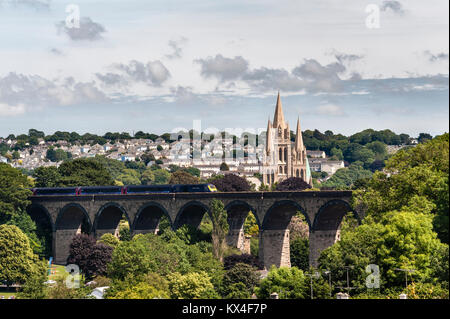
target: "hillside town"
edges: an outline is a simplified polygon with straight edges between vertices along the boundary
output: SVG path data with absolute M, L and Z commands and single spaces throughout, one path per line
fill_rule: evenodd
M 234 145 L 232 139 L 217 139 L 198 145 L 177 141 L 169 143 L 160 137 L 154 141 L 150 139 L 134 139 L 122 141 L 108 142 L 103 145 L 96 144 L 92 145 L 76 143 L 72 144 L 63 140 L 52 142 L 46 141 L 42 138 L 38 140 L 38 145 L 32 145 L 22 150 L 6 152 L 5 156 L 0 156 L 0 162 L 9 163 L 14 167 L 29 170 L 33 170 L 39 167 L 59 166 L 63 161 L 52 161 L 47 158 L 47 153 L 50 148 L 58 149 L 71 154 L 72 159 L 81 158 L 89 158 L 97 156 L 102 156 L 124 162 L 140 160 L 141 156 L 145 154 L 154 159 L 148 162 L 147 167 L 157 163 L 163 168 L 167 168 L 171 165 L 176 165 L 182 167 L 193 167 L 199 169 L 201 173 L 201 178 L 207 178 L 219 173 L 221 164 L 226 163 L 230 171 L 242 176 L 251 177 L 256 173 L 261 173 L 261 162 L 258 157 L 264 149 L 264 145 L 254 146 L 249 145 L 241 146 L 245 143 L 243 138 Z M 307 155 L 310 160 L 311 170 L 318 172 L 326 171 L 330 177 L 340 168 L 344 167 L 344 161 L 337 161 L 329 160 L 323 151 L 307 151 Z M 18 140 L 6 139 L 0 138 L 0 143 L 5 143 L 12 149 Z M 238 154 L 243 151 L 246 156 L 232 156 L 234 150 Z M 197 156 L 191 150 L 200 150 Z

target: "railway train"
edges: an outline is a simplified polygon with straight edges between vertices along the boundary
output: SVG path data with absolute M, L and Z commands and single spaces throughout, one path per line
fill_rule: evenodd
M 68 195 L 82 196 L 83 195 L 116 195 L 139 194 L 164 193 L 175 193 L 198 192 L 217 192 L 217 188 L 212 184 L 177 184 L 173 185 L 139 185 L 117 186 L 97 186 L 75 187 L 36 188 L 32 188 L 33 196 L 45 196 Z

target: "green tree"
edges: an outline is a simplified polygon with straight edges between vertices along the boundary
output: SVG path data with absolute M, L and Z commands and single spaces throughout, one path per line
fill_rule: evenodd
M 27 198 L 31 195 L 31 191 L 27 189 L 30 186 L 27 177 L 18 170 L 13 168 L 8 164 L 0 163 L 0 223 L 4 223 L 20 212 L 24 212 L 27 206 L 31 203 Z
M 432 139 L 432 136 L 430 134 L 426 133 L 420 133 L 418 139 L 419 143 L 422 143 L 428 141 Z
M 409 149 L 401 150 L 388 160 L 384 172 L 376 171 L 364 190 L 354 192 L 355 206 L 361 205 L 367 208 L 367 213 L 379 218 L 386 212 L 402 209 L 420 203 L 430 205 L 430 210 L 434 217 L 433 224 L 441 240 L 448 243 L 448 236 L 449 222 L 448 218 L 449 206 L 448 196 L 449 190 L 449 134 L 447 133 L 432 140 Z
M 250 211 L 247 216 L 244 222 L 244 234 L 246 235 L 253 236 L 257 236 L 259 233 L 259 229 L 257 221 L 253 213 Z
M 205 272 L 201 272 L 197 273 L 193 272 L 185 275 L 178 273 L 169 274 L 167 277 L 169 282 L 169 287 L 171 298 L 178 299 L 209 299 L 218 295 L 215 292 L 209 276 Z
M 277 292 L 280 299 L 303 299 L 308 298 L 308 284 L 307 279 L 302 270 L 295 267 L 288 268 L 284 267 L 277 268 L 273 265 L 266 278 L 262 279 L 259 286 L 255 288 L 255 293 L 259 299 L 268 299 L 272 293 Z
M 70 154 L 61 149 L 55 149 L 51 147 L 47 150 L 46 157 L 49 160 L 53 162 L 58 162 L 66 160 L 72 156 L 67 155 Z
M 149 162 L 154 161 L 155 161 L 155 158 L 153 154 L 145 153 L 143 154 L 142 154 L 140 158 L 145 164 L 146 165 L 148 165 Z
M 149 168 L 142 173 L 141 178 L 141 183 L 144 185 L 150 185 L 154 183 L 155 179 L 155 175 L 151 169 Z
M 344 158 L 342 150 L 334 147 L 334 148 L 331 149 L 330 154 L 330 155 L 338 160 L 343 160 Z
M 125 185 L 140 185 L 141 183 L 141 175 L 137 170 L 129 169 L 124 169 L 122 173 L 122 174 L 117 177 L 117 180 L 121 182 Z
M 353 159 L 356 161 L 361 161 L 364 165 L 365 168 L 368 168 L 371 163 L 375 160 L 375 154 L 371 149 L 367 148 L 362 148 L 358 150 L 353 154 Z
M 37 225 L 31 218 L 26 211 L 21 211 L 16 214 L 11 217 L 11 218 L 6 224 L 10 225 L 14 225 L 21 229 L 29 239 L 30 246 L 35 254 L 40 255 L 47 255 L 51 250 L 51 234 L 48 233 L 49 229 L 42 228 L 38 229 Z
M 341 286 L 345 286 L 345 273 L 344 266 L 353 266 L 351 276 L 353 286 L 363 290 L 366 276 L 365 269 L 368 264 L 375 264 L 380 267 L 381 281 L 381 288 L 403 287 L 404 283 L 404 273 L 395 270 L 396 268 L 407 269 L 416 269 L 411 278 L 420 281 L 427 280 L 432 272 L 432 254 L 442 245 L 432 230 L 432 218 L 429 212 L 409 211 L 394 211 L 384 214 L 380 221 L 375 221 L 371 216 L 367 216 L 361 225 L 353 229 L 349 227 L 343 227 L 341 231 L 341 239 L 334 245 L 324 250 L 321 254 L 319 259 L 320 269 L 329 270 L 334 274 L 335 281 Z
M 150 251 L 144 240 L 135 239 L 137 236 L 130 241 L 126 241 L 122 242 L 114 249 L 111 260 L 108 266 L 108 276 L 114 279 L 123 280 L 128 276 L 132 277 L 138 277 L 151 271 L 151 260 Z
M 200 173 L 201 173 L 199 169 L 194 167 L 188 167 L 183 169 L 185 170 L 185 171 L 191 175 L 196 177 L 200 178 Z
M 55 279 L 56 284 L 51 286 L 47 288 L 48 299 L 87 299 L 87 295 L 92 291 L 92 289 L 84 285 L 84 281 L 81 277 L 80 282 L 80 288 L 72 288 L 67 286 L 64 277 L 59 277 Z
M 178 170 L 172 174 L 171 175 L 169 182 L 169 184 L 197 184 L 201 181 L 196 177 L 183 170 Z
M 107 291 L 105 295 L 106 299 L 168 299 L 169 297 L 168 283 L 166 279 L 162 277 L 155 273 L 150 273 L 143 277 L 142 281 L 136 281 L 132 279 L 131 280 L 117 281 L 113 282 L 113 285 Z
M 43 138 L 45 137 L 45 133 L 42 131 L 41 131 L 34 129 L 29 129 L 28 134 L 29 137 Z
M 356 162 L 352 164 L 347 168 L 342 168 L 337 170 L 336 173 L 331 176 L 327 181 L 321 184 L 321 187 L 331 187 L 339 189 L 351 189 L 356 182 L 361 179 L 369 178 L 372 176 L 372 172 L 363 168 L 360 162 Z
M 294 240 L 291 240 L 290 245 L 291 265 L 296 267 L 306 272 L 309 268 L 309 239 L 299 237 Z
M 244 285 L 242 287 L 245 292 L 245 298 L 249 298 L 253 292 L 254 287 L 258 286 L 259 280 L 259 275 L 253 267 L 247 264 L 241 263 L 237 263 L 230 269 L 225 273 L 222 284 L 222 294 L 225 296 L 229 295 L 233 296 L 235 294 L 233 285 L 241 283 Z
M 6 282 L 7 286 L 15 283 L 20 284 L 24 284 L 28 278 L 39 275 L 46 271 L 46 266 L 44 261 L 39 260 L 38 256 L 34 254 L 31 248 L 27 237 L 17 226 L 11 225 L 0 225 L 0 282 Z
M 374 141 L 374 142 L 369 143 L 365 146 L 369 149 L 375 154 L 375 158 L 378 159 L 384 159 L 387 154 L 387 150 L 386 146 L 387 145 L 382 142 L 378 141 Z
M 27 278 L 25 282 L 17 296 L 20 299 L 48 299 L 48 293 L 47 288 L 44 283 L 47 279 L 47 276 L 44 270 L 42 272 L 31 276 Z
M 110 277 L 114 279 L 123 280 L 128 276 L 131 278 L 139 278 L 146 274 L 153 272 L 165 276 L 170 273 L 176 272 L 185 273 L 189 270 L 191 266 L 185 253 L 177 243 L 168 243 L 162 238 L 153 234 L 148 234 L 144 235 L 136 235 L 129 241 L 121 241 L 119 245 L 114 249 L 111 260 L 108 266 L 108 273 Z
M 155 175 L 154 184 L 168 184 L 171 175 L 167 170 L 163 169 L 157 169 L 153 171 L 154 177 Z
M 73 186 L 103 186 L 114 185 L 114 182 L 109 172 L 102 164 L 92 160 L 86 159 L 75 159 L 61 164 L 58 170 L 62 177 L 60 182 L 60 186 L 66 187 Z
M 210 205 L 211 209 L 211 219 L 213 227 L 212 235 L 213 251 L 214 256 L 221 261 L 223 260 L 223 256 L 225 244 L 225 239 L 229 229 L 229 226 L 227 220 L 227 213 L 225 209 L 222 201 L 213 198 Z
M 109 246 L 113 248 L 117 247 L 117 244 L 118 246 L 120 242 L 118 238 L 112 234 L 110 233 L 104 233 L 97 242 L 102 243 Z
M 122 216 L 122 218 L 119 224 L 119 239 L 122 241 L 127 241 L 131 240 L 131 232 L 128 220 L 127 219 L 125 216 Z
M 35 186 L 38 187 L 58 187 L 60 181 L 62 177 L 58 170 L 56 166 L 51 166 L 49 167 L 39 167 L 35 169 L 33 173 L 33 177 L 35 178 Z
M 118 178 L 123 172 L 126 168 L 125 164 L 123 162 L 113 159 L 108 158 L 104 156 L 98 155 L 97 155 L 93 158 L 89 158 L 89 160 L 96 162 L 104 166 L 111 176 L 112 180 L 117 180 Z
M 445 244 L 441 245 L 439 249 L 435 251 L 431 257 L 431 273 L 430 277 L 432 278 L 432 283 L 440 283 L 444 288 L 449 289 L 449 245 Z
M 449 290 L 440 286 L 440 284 L 434 285 L 430 283 L 415 283 L 413 282 L 407 286 L 407 287 L 403 292 L 407 295 L 409 299 L 449 299 Z

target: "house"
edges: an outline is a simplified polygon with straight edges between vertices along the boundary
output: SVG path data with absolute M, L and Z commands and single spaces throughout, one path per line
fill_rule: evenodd
M 308 158 L 326 158 L 326 155 L 324 151 L 319 151 L 321 150 L 317 151 L 307 150 L 306 153 Z
M 309 161 L 310 170 L 312 171 L 319 172 L 325 172 L 329 175 L 333 175 L 338 169 L 343 168 L 345 167 L 344 162 L 345 161 L 332 161 L 325 158 L 311 158 Z
M 130 155 L 122 155 L 121 157 L 120 155 L 120 159 L 122 162 L 131 161 L 129 162 L 134 161 L 135 161 L 135 157 Z
M 344 162 L 345 161 L 327 161 L 322 163 L 321 171 L 326 172 L 329 176 L 334 174 L 337 170 L 345 167 Z

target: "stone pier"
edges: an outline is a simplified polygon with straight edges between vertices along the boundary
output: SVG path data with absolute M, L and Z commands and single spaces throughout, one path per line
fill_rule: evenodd
M 289 232 L 288 228 L 283 230 L 264 230 L 260 232 L 260 247 L 259 245 L 260 260 L 265 270 L 266 268 L 268 271 L 273 264 L 277 267 L 290 267 L 290 253 L 289 236 Z

